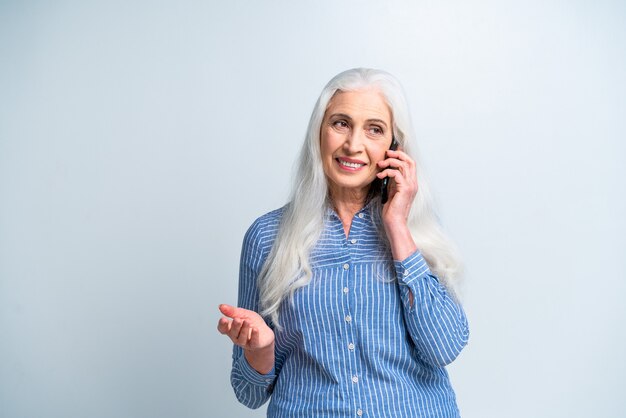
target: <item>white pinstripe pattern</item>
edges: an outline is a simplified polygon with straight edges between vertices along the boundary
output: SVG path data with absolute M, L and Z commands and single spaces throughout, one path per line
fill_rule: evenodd
M 322 237 L 311 254 L 313 278 L 309 285 L 296 291 L 292 303 L 286 301 L 281 305 L 280 316 L 284 329 L 276 334 L 276 361 L 274 369 L 267 375 L 261 375 L 249 366 L 240 347 L 234 346 L 231 382 L 239 402 L 256 409 L 270 399 L 268 417 L 459 417 L 459 412 L 445 366 L 454 360 L 467 343 L 469 333 L 465 315 L 461 307 L 452 300 L 444 288 L 432 274 L 421 254 L 417 252 L 402 261 L 393 262 L 390 254 L 377 235 L 376 220 L 371 219 L 369 208 L 364 208 L 354 219 L 347 240 L 340 219 L 330 210 Z M 239 292 L 239 306 L 259 312 L 257 278 L 274 242 L 282 212 L 280 208 L 257 219 L 245 235 L 241 257 Z M 409 305 L 409 290 L 414 296 L 414 306 Z

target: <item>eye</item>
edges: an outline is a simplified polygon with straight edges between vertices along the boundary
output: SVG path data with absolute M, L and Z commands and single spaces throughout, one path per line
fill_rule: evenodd
M 384 130 L 380 126 L 376 125 L 371 125 L 368 129 L 369 133 L 375 135 L 382 135 L 384 134 Z
M 336 129 L 341 131 L 345 130 L 349 128 L 349 123 L 348 125 L 347 121 L 340 119 L 342 120 L 337 120 L 333 122 L 332 121 L 332 126 Z

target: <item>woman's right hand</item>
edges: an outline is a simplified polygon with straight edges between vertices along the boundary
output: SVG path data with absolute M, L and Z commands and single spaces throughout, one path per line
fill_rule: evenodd
M 275 338 L 274 333 L 259 314 L 253 311 L 224 304 L 220 304 L 219 309 L 224 316 L 219 319 L 217 328 L 220 333 L 229 337 L 233 343 L 243 348 L 247 360 L 250 365 L 261 374 L 266 374 L 270 372 L 274 365 L 274 342 Z

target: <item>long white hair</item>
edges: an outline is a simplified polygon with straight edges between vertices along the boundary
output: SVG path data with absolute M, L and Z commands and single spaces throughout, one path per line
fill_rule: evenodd
M 260 274 L 259 286 L 262 315 L 269 317 L 274 324 L 279 327 L 279 306 L 286 297 L 291 297 L 296 289 L 308 285 L 312 277 L 309 255 L 322 232 L 326 210 L 331 204 L 328 197 L 328 185 L 323 168 L 320 149 L 320 129 L 328 104 L 335 93 L 368 89 L 375 89 L 383 95 L 391 111 L 393 122 L 393 131 L 402 150 L 415 160 L 418 180 L 418 188 L 408 220 L 408 224 L 415 242 L 431 269 L 455 297 L 457 292 L 455 280 L 460 272 L 460 265 L 454 248 L 442 231 L 434 211 L 432 199 L 427 182 L 422 173 L 416 150 L 416 141 L 406 99 L 402 87 L 395 77 L 385 71 L 362 68 L 356 68 L 342 72 L 329 81 L 322 91 L 314 107 L 300 155 L 289 203 L 284 210 L 276 240 Z M 380 214 L 381 206 L 377 198 L 370 209 Z M 387 241 L 383 229 L 379 229 L 383 242 Z

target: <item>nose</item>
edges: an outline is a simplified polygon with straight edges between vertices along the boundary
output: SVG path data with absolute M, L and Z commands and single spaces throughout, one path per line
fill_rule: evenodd
M 353 130 L 346 136 L 345 141 L 343 147 L 347 154 L 353 155 L 357 154 L 363 151 L 364 145 L 364 133 L 357 130 Z

